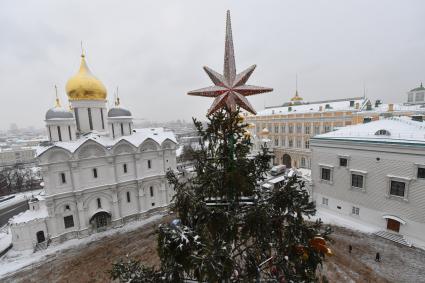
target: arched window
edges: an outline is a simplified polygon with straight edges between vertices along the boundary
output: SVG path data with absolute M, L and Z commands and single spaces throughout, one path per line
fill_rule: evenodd
M 153 197 L 154 195 L 154 193 L 153 186 L 150 186 L 150 196 Z
M 101 199 L 99 198 L 97 198 L 97 204 L 98 208 L 101 208 Z
M 69 205 L 65 205 L 65 211 L 68 210 L 70 210 L 70 206 Z
M 380 129 L 382 130 L 378 130 L 375 134 L 376 135 L 382 135 L 389 136 L 391 135 L 390 132 L 384 129 Z
M 130 197 L 130 192 L 128 192 L 126 193 L 127 199 L 128 204 L 131 200 Z
M 93 177 L 96 178 L 98 177 L 97 170 L 96 168 L 93 168 Z

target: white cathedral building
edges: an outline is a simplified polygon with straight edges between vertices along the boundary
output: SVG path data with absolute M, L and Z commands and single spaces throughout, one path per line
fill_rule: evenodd
M 66 91 L 70 104 L 70 110 L 62 108 L 57 97 L 55 107 L 48 110 L 45 117 L 46 127 L 50 141 L 37 149 L 37 158 L 41 167 L 45 185 L 45 193 L 43 197 L 33 198 L 29 203 L 30 209 L 16 216 L 10 220 L 13 248 L 19 250 L 43 248 L 52 242 L 60 242 L 73 238 L 80 238 L 101 230 L 120 226 L 127 221 L 138 218 L 149 212 L 163 208 L 169 204 L 174 193 L 166 178 L 166 171 L 176 169 L 176 140 L 173 133 L 165 131 L 161 128 L 143 129 L 134 129 L 130 110 L 120 107 L 119 97 L 115 102 L 115 107 L 107 109 L 107 92 L 105 86 L 90 71 L 82 54 L 80 68 L 77 74 L 69 79 L 66 85 Z

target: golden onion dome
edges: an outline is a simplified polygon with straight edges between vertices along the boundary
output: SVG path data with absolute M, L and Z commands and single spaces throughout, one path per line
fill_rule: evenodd
M 296 91 L 295 96 L 291 98 L 291 101 L 301 101 L 304 99 L 298 95 L 298 91 Z
M 93 75 L 87 65 L 84 54 L 81 57 L 81 64 L 78 73 L 69 79 L 66 85 L 66 92 L 68 96 L 69 100 L 105 100 L 107 95 L 106 89 L 102 82 Z

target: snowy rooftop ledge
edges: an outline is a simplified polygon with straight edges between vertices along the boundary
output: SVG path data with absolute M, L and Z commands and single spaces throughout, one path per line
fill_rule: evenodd
M 177 144 L 177 141 L 172 131 L 166 131 L 162 128 L 144 128 L 142 129 L 134 129 L 133 134 L 126 136 L 122 136 L 114 139 L 104 133 L 92 132 L 88 134 L 80 136 L 80 138 L 75 141 L 63 142 L 56 142 L 48 146 L 39 146 L 37 149 L 37 156 L 39 156 L 49 149 L 53 147 L 57 147 L 62 148 L 69 151 L 69 152 L 73 153 L 85 143 L 89 141 L 93 141 L 103 146 L 108 149 L 119 143 L 119 142 L 123 140 L 128 142 L 134 146 L 138 147 L 145 141 L 149 139 L 154 141 L 161 145 L 164 141 L 169 140 Z
M 410 117 L 394 117 L 366 123 L 343 127 L 335 131 L 315 136 L 313 139 L 343 139 L 373 141 L 380 142 L 403 143 L 408 143 L 425 144 L 425 122 L 412 121 Z

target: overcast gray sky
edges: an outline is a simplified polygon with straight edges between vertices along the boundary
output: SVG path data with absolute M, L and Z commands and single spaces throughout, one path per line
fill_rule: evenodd
M 58 85 L 62 102 L 66 101 L 65 85 L 68 79 L 77 72 L 80 61 L 80 41 L 83 41 L 88 64 L 92 71 L 107 87 L 110 101 L 118 84 L 122 103 L 131 110 L 136 118 L 162 121 L 180 119 L 190 120 L 192 116 L 203 118 L 213 100 L 208 98 L 186 96 L 187 91 L 213 84 L 201 68 L 206 65 L 222 73 L 224 46 L 225 16 L 227 8 L 231 11 L 237 70 L 241 71 L 253 63 L 258 66 L 248 83 L 275 88 L 272 93 L 250 97 L 251 102 L 258 111 L 266 105 L 282 104 L 294 94 L 296 73 L 300 95 L 306 100 L 342 98 L 362 95 L 364 82 L 369 97 L 386 101 L 401 102 L 405 100 L 406 92 L 425 80 L 425 1 L 356 0 L 312 1 L 199 1 L 161 1 L 55 1 L 0 1 L 0 128 L 7 128 L 12 121 L 21 126 L 43 126 L 44 113 L 54 102 L 54 84 Z

